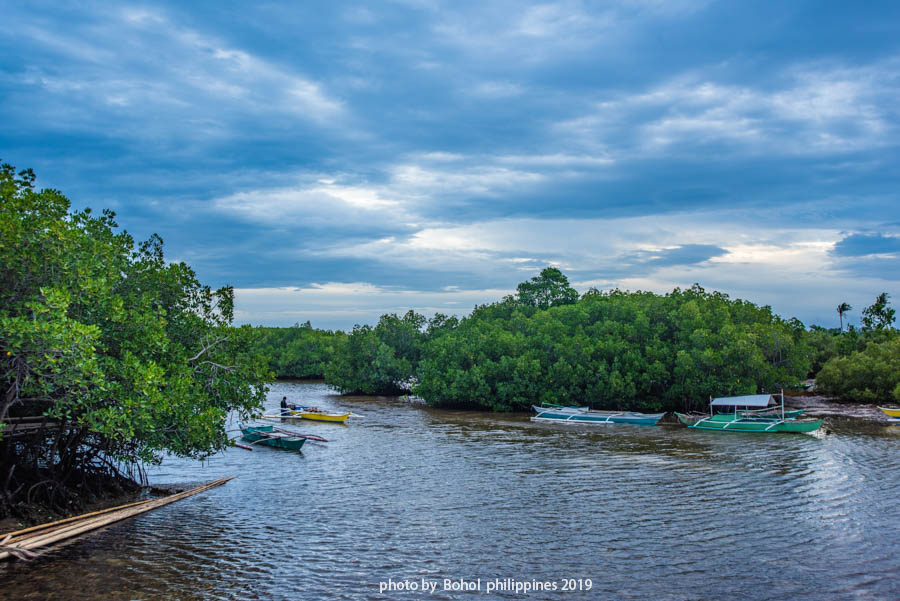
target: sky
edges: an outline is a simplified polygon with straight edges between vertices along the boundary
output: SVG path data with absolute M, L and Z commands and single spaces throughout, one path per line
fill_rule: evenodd
M 288 325 L 309 320 L 314 327 L 347 329 L 393 311 L 466 315 L 475 304 L 497 301 L 547 266 L 560 267 L 577 290 L 616 288 L 664 293 L 696 283 L 812 324 L 837 327 L 839 303 L 851 303 L 850 323 L 883 291 L 900 301 L 900 2 L 636 0 L 542 2 L 397 0 L 381 2 L 0 2 L 0 160 L 36 170 L 39 186 L 63 190 L 75 208 L 114 209 L 121 225 L 139 240 L 158 232 L 169 260 L 188 262 L 205 284 L 235 286 L 237 323 Z

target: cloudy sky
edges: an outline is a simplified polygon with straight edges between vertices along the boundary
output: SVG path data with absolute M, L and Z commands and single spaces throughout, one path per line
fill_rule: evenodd
M 316 327 L 339 328 L 376 321 L 383 312 L 467 313 L 474 304 L 497 300 L 549 264 L 561 268 L 580 291 L 616 287 L 664 292 L 698 283 L 811 322 L 836 327 L 838 303 L 852 303 L 851 321 L 884 290 L 900 302 L 900 2 L 724 2 L 693 0 L 624 0 L 550 3 L 401 0 L 390 2 L 45 3 L 0 1 L 0 159 L 36 170 L 41 186 L 62 189 L 77 207 L 114 208 L 123 226 L 141 240 L 156 231 L 165 239 L 168 259 L 188 261 L 206 284 L 236 286 L 239 323 L 283 325 L 310 320 Z

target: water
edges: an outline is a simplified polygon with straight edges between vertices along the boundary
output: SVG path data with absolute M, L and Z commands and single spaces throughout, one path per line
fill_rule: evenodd
M 322 384 L 278 383 L 269 394 L 268 407 L 275 412 L 281 397 L 363 415 L 348 425 L 300 422 L 295 429 L 329 438 L 329 444 L 306 443 L 301 454 L 262 447 L 250 452 L 234 448 L 203 463 L 172 459 L 150 472 L 156 483 L 207 481 L 225 475 L 239 476 L 227 485 L 88 535 L 48 553 L 37 562 L 0 565 L 0 599 L 142 599 L 217 600 L 246 599 L 579 599 L 897 599 L 900 558 L 897 554 L 900 430 L 859 420 L 829 420 L 826 436 L 738 434 L 691 431 L 678 426 L 561 426 L 531 423 L 526 415 L 496 415 L 424 409 L 393 398 L 336 397 Z M 507 578 L 520 582 L 551 581 L 558 590 L 523 593 L 486 591 L 487 582 Z M 386 581 L 438 582 L 436 592 L 378 591 Z M 444 578 L 482 583 L 477 592 L 443 591 Z M 562 592 L 565 579 L 591 579 L 591 590 Z

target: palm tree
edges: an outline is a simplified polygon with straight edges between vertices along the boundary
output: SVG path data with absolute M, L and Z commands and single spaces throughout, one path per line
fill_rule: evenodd
M 842 302 L 837 308 L 837 312 L 839 313 L 840 321 L 840 328 L 843 332 L 843 317 L 844 313 L 848 312 L 853 309 L 848 303 Z

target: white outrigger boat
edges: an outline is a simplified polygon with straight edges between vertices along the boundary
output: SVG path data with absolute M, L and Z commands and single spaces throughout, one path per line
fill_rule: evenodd
M 615 411 L 591 410 L 587 407 L 562 407 L 532 406 L 536 413 L 531 421 L 541 421 L 572 424 L 608 424 L 623 423 L 645 425 L 655 425 L 666 413 L 646 414 L 637 412 Z

